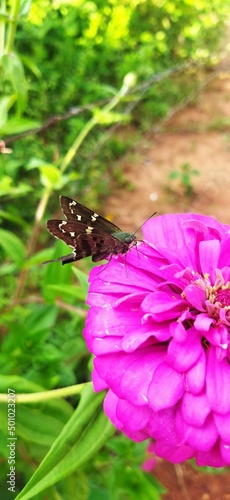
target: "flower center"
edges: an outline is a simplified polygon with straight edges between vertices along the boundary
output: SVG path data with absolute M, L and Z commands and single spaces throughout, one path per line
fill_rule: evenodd
M 218 302 L 220 306 L 225 307 L 229 307 L 230 305 L 230 289 L 228 284 L 228 288 L 223 287 L 216 292 L 216 297 L 215 302 Z
M 206 311 L 209 317 L 216 321 L 212 325 L 213 327 L 217 326 L 218 328 L 221 324 L 226 326 L 229 331 L 230 324 L 230 281 L 223 283 L 223 279 L 219 280 L 217 279 L 214 286 L 206 286 L 206 298 L 207 296 L 206 305 Z
M 223 279 L 223 278 L 220 280 L 217 279 L 215 284 L 214 286 L 210 286 L 210 284 L 206 284 L 206 296 L 209 303 L 219 307 L 220 308 L 224 308 L 228 310 L 230 310 L 230 281 L 224 284 Z
M 193 316 L 194 313 L 194 324 L 197 329 L 207 331 L 215 329 L 226 328 L 226 335 L 229 335 L 229 349 L 230 347 L 230 280 L 225 281 L 221 271 L 217 269 L 214 284 L 211 284 L 209 275 L 208 274 L 201 276 L 182 292 L 182 298 L 186 298 L 192 307 L 190 311 Z M 226 341 L 222 342 L 222 336 L 221 338 L 220 344 L 226 343 Z M 205 294 L 201 293 L 198 289 L 202 290 Z M 190 316 L 190 324 L 192 318 Z

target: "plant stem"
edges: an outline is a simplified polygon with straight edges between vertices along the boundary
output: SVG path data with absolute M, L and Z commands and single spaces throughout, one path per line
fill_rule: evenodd
M 73 158 L 76 154 L 79 148 L 86 137 L 95 125 L 97 125 L 100 121 L 100 117 L 94 114 L 85 126 L 77 137 L 65 156 L 62 161 L 60 169 L 63 174 L 64 172 Z M 103 108 L 101 113 L 105 114 L 111 111 L 120 101 L 127 93 L 133 84 L 133 77 L 126 78 L 125 76 L 124 82 L 121 88 L 110 102 Z
M 48 401 L 52 399 L 56 399 L 64 397 L 68 397 L 72 395 L 80 394 L 85 386 L 86 385 L 92 384 L 92 382 L 86 382 L 88 383 L 79 384 L 53 390 L 49 391 L 45 391 L 34 393 L 17 394 L 16 399 L 17 403 L 33 403 L 43 401 Z M 7 403 L 8 399 L 7 394 L 0 394 L 0 401 Z
M 36 247 L 37 240 L 40 228 L 40 223 L 45 211 L 49 198 L 51 192 L 51 188 L 47 188 L 42 197 L 38 205 L 35 216 L 35 222 L 32 233 L 27 245 L 27 251 L 26 258 L 29 258 L 34 251 Z M 27 268 L 23 268 L 19 276 L 16 290 L 12 299 L 12 305 L 16 304 L 20 298 L 23 290 L 27 275 L 29 270 Z
M 0 58 L 4 55 L 5 37 L 6 20 L 2 20 L 4 19 L 0 20 Z M 4 0 L 2 0 L 0 8 L 0 12 L 2 15 L 6 15 L 6 1 Z
M 10 54 L 11 53 L 13 49 L 14 41 L 16 30 L 19 15 L 20 5 L 20 0 L 12 0 L 10 16 L 10 22 L 8 32 L 6 47 L 6 54 Z

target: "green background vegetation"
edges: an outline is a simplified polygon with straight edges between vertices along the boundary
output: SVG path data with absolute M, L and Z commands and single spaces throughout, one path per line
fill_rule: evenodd
M 54 245 L 45 228 L 45 220 L 59 213 L 58 194 L 66 194 L 94 208 L 110 192 L 112 179 L 117 176 L 111 165 L 132 143 L 133 138 L 149 128 L 185 97 L 197 84 L 206 68 L 210 69 L 216 61 L 228 3 L 221 0 L 134 0 L 86 1 L 1 1 L 0 22 L 0 132 L 3 141 L 0 159 L 0 270 L 1 282 L 0 297 L 1 311 L 0 392 L 5 395 L 9 386 L 19 393 L 31 393 L 34 398 L 18 403 L 16 417 L 17 452 L 17 494 L 21 491 L 45 456 L 38 474 L 27 487 L 28 496 L 20 494 L 20 498 L 135 499 L 138 495 L 141 499 L 160 498 L 161 486 L 151 477 L 139 469 L 145 458 L 146 443 L 136 445 L 122 437 L 108 439 L 114 432 L 100 410 L 102 396 L 96 398 L 87 388 L 76 413 L 80 389 L 68 392 L 70 387 L 90 380 L 91 364 L 82 336 L 86 313 L 87 275 L 91 264 L 86 261 L 77 266 L 40 265 L 45 260 L 63 255 L 67 250 L 60 241 Z M 1 492 L 4 499 L 13 498 L 7 489 L 6 475 L 9 471 L 7 443 L 7 410 L 4 401 L 0 407 Z M 36 392 L 67 388 L 64 394 L 68 399 L 51 399 L 50 393 L 41 401 L 36 400 Z M 123 141 L 115 135 L 118 124 L 123 131 L 132 125 L 132 136 Z M 82 435 L 82 428 L 87 428 L 86 439 Z M 107 214 L 101 202 L 100 211 Z M 50 455 L 46 455 L 54 442 Z

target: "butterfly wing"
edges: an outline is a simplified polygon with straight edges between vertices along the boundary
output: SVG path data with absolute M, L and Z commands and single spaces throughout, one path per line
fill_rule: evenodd
M 134 234 L 124 233 L 115 225 L 100 215 L 70 198 L 64 196 L 60 196 L 60 204 L 63 212 L 67 220 L 49 220 L 47 223 L 47 228 L 50 233 L 57 238 L 60 239 L 73 248 L 73 253 L 69 255 L 61 257 L 55 260 L 62 261 L 62 264 L 76 261 L 91 255 L 93 263 L 99 261 L 113 254 L 126 253 L 136 242 L 136 237 Z
M 94 212 L 90 209 L 70 198 L 65 196 L 60 196 L 60 205 L 63 212 L 68 221 L 72 220 L 73 221 L 78 221 L 88 226 L 92 227 L 96 229 L 110 234 L 112 233 L 121 231 L 120 228 L 108 220 Z
M 55 259 L 60 261 L 61 260 L 63 264 L 80 260 L 88 256 L 92 256 L 93 263 L 104 259 L 109 255 L 113 253 L 121 253 L 123 250 L 123 244 L 111 235 L 94 228 L 90 227 L 86 224 L 75 220 L 69 220 L 65 221 L 59 220 L 49 220 L 47 223 L 47 228 L 50 233 L 57 238 L 60 239 L 74 249 L 72 254 Z

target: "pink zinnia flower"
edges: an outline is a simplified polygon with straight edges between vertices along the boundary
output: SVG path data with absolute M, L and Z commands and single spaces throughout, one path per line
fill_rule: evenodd
M 156 455 L 175 463 L 195 457 L 197 465 L 219 466 L 230 465 L 230 351 L 229 344 L 230 322 L 230 227 L 222 224 L 211 217 L 193 214 L 174 215 L 165 215 L 151 219 L 145 223 L 143 228 L 144 242 L 124 255 L 114 256 L 108 264 L 91 272 L 88 302 L 90 306 L 84 335 L 89 349 L 95 355 L 93 381 L 95 390 L 108 389 L 104 404 L 105 412 L 115 426 L 132 439 L 136 441 L 154 438 Z

